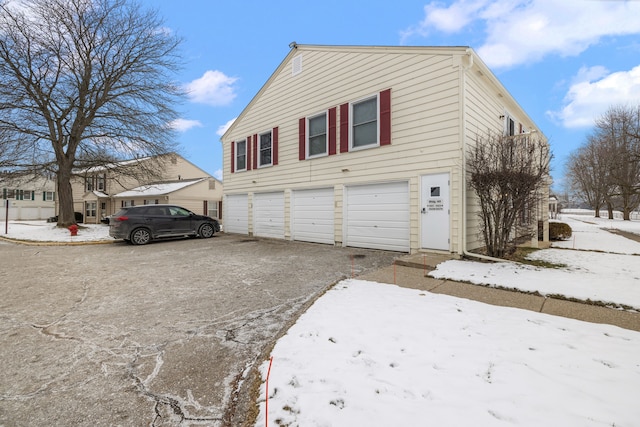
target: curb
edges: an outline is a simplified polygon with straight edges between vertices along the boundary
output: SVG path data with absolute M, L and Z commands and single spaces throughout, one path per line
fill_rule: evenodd
M 24 240 L 0 236 L 0 240 L 12 243 L 24 245 L 29 246 L 69 246 L 90 245 L 109 244 L 117 242 L 119 240 L 106 240 L 84 241 L 79 241 L 75 242 L 71 241 L 66 242 L 58 241 L 42 241 Z

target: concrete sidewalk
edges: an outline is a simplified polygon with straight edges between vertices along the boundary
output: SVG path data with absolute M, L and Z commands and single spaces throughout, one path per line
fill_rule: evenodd
M 435 279 L 426 275 L 439 263 L 453 258 L 449 255 L 431 254 L 418 254 L 399 258 L 394 265 L 357 277 L 361 279 L 393 284 L 404 287 L 429 291 L 435 293 L 474 300 L 492 305 L 512 307 L 591 322 L 609 324 L 636 331 L 640 331 L 640 313 L 633 312 L 583 303 L 507 290 L 440 279 Z

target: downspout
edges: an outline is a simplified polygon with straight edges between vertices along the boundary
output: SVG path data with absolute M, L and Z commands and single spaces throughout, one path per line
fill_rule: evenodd
M 467 71 L 473 67 L 473 51 L 467 48 L 466 55 L 466 62 L 463 57 L 461 64 L 461 82 L 462 82 L 460 107 L 461 117 L 461 138 L 462 167 L 461 188 L 461 221 L 462 227 L 460 248 L 458 252 L 463 256 L 480 259 L 488 261 L 501 262 L 514 262 L 512 261 L 474 253 L 467 251 L 467 187 L 466 154 L 466 81 Z

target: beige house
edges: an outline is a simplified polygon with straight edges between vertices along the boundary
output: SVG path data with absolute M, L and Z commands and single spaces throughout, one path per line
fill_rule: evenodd
M 436 251 L 459 254 L 482 246 L 475 196 L 467 185 L 465 166 L 467 151 L 478 135 L 492 131 L 514 136 L 533 132 L 544 138 L 538 128 L 472 49 L 465 47 L 405 47 L 293 45 L 290 52 L 222 138 L 225 176 L 225 231 L 258 236 L 405 252 Z M 540 189 L 541 203 L 531 208 L 530 225 L 541 240 L 548 240 L 548 188 Z M 536 247 L 539 240 L 535 237 L 530 243 Z
M 6 216 L 11 220 L 45 220 L 55 215 L 55 180 L 42 176 L 15 178 L 0 175 L 0 194 L 2 202 L 0 204 L 2 211 L 0 221 L 4 221 Z
M 116 164 L 75 171 L 75 178 L 71 184 L 74 198 L 74 210 L 83 214 L 85 223 L 98 223 L 104 218 L 117 212 L 121 207 L 146 204 L 178 204 L 198 214 L 205 214 L 220 219 L 223 187 L 221 182 L 179 155 L 174 153 L 152 158 L 144 158 L 127 161 Z M 141 182 L 143 176 L 135 173 L 136 169 L 150 168 L 162 172 L 150 182 Z

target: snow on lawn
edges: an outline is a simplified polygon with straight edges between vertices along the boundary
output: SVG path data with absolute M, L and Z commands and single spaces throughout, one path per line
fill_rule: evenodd
M 572 217 L 564 216 L 557 221 L 568 223 L 572 229 L 572 237 L 564 241 L 553 242 L 553 247 L 570 249 L 589 250 L 618 253 L 640 255 L 640 243 L 608 231 L 618 229 L 640 235 L 640 221 L 607 220 L 609 219 L 589 217 Z
M 272 352 L 273 360 L 269 380 L 269 425 L 310 426 L 503 426 L 626 426 L 637 425 L 640 414 L 637 392 L 640 381 L 640 333 L 606 325 L 594 324 L 517 309 L 492 306 L 473 301 L 361 280 L 348 280 L 340 283 L 319 299 L 277 343 Z M 256 426 L 265 426 L 264 383 Z M 266 361 L 261 367 L 264 379 L 269 366 Z
M 534 252 L 529 258 L 566 266 L 556 269 L 535 267 L 505 262 L 499 263 L 489 263 L 453 260 L 442 263 L 429 275 L 433 277 L 485 285 L 519 289 L 525 291 L 537 291 L 544 295 L 558 294 L 583 300 L 600 301 L 617 305 L 625 305 L 640 309 L 640 258 L 636 254 L 640 254 L 640 243 L 611 233 L 604 228 L 604 221 L 598 225 L 590 224 L 595 218 L 582 217 L 578 219 L 566 217 L 561 220 L 568 223 L 572 228 L 575 239 L 553 243 L 553 248 Z M 640 222 L 636 221 L 631 222 L 619 220 L 612 228 L 621 228 L 619 223 L 624 223 L 628 231 L 636 230 L 640 235 Z M 577 250 L 555 249 L 555 247 L 576 249 Z
M 49 242 L 76 242 L 99 241 L 114 241 L 108 234 L 109 229 L 108 225 L 102 224 L 80 224 L 78 229 L 77 236 L 71 236 L 70 231 L 66 228 L 57 227 L 55 223 L 48 223 L 45 221 L 9 221 L 8 228 L 3 220 L 0 223 L 0 237 L 5 237 L 13 239 L 28 241 Z M 4 233 L 7 228 L 8 233 Z

